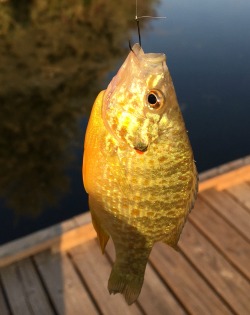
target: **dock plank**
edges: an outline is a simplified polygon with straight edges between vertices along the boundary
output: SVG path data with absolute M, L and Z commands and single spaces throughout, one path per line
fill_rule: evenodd
M 151 314 L 158 315 L 170 315 L 174 314 L 177 315 L 183 315 L 187 314 L 180 304 L 175 298 L 166 285 L 162 281 L 153 269 L 151 265 L 148 263 L 145 274 L 145 279 L 140 296 L 138 301 L 145 313 L 149 315 Z
M 199 229 L 223 254 L 226 257 L 250 280 L 250 270 L 249 266 L 250 252 L 250 245 L 248 241 L 244 238 L 220 216 L 204 201 L 198 198 L 194 209 L 190 215 L 189 220 L 196 225 Z
M 0 274 L 3 285 L 10 305 L 11 311 L 13 315 L 34 315 L 32 311 L 24 290 L 18 269 L 17 264 L 12 264 L 14 265 L 11 265 L 1 269 Z
M 104 315 L 115 315 L 119 314 L 128 315 L 137 315 L 142 314 L 136 303 L 130 306 L 129 307 L 121 295 L 110 295 L 107 288 L 108 280 L 111 269 L 111 266 L 105 255 L 102 255 L 100 249 L 97 244 L 96 240 L 91 240 L 82 245 L 71 249 L 70 252 L 72 259 L 76 265 L 84 280 L 87 284 L 93 295 L 96 302 Z
M 237 199 L 250 211 L 250 185 L 247 183 L 243 183 L 227 188 L 227 191 L 231 194 Z
M 145 313 L 146 314 L 163 315 L 161 314 L 170 315 L 174 314 L 177 315 L 185 315 L 186 313 L 185 311 L 178 302 L 168 288 L 159 277 L 150 264 L 147 264 L 143 286 L 139 297 L 138 302 Z M 115 256 L 115 252 L 113 243 L 109 241 L 106 251 L 111 260 L 114 262 Z
M 3 292 L 1 286 L 0 287 L 0 309 L 1 313 L 0 314 L 3 315 L 10 315 L 10 312 L 4 297 Z
M 218 250 L 214 248 L 210 242 L 193 226 L 190 224 L 186 224 L 179 245 L 181 249 L 195 267 L 211 285 L 214 291 L 218 293 L 223 299 L 237 314 L 246 315 L 250 315 L 250 283 L 228 262 Z
M 53 315 L 54 313 L 50 305 L 47 297 L 42 287 L 40 280 L 30 259 L 28 258 L 21 261 L 16 264 L 20 275 L 23 287 L 26 297 L 28 300 L 33 314 L 42 315 Z
M 247 239 L 250 241 L 250 216 L 249 212 L 245 209 L 225 192 L 223 191 L 217 191 L 214 189 L 210 189 L 201 193 L 200 196 L 203 199 L 219 213 Z
M 209 286 L 192 267 L 181 254 L 176 252 L 162 243 L 157 243 L 153 249 L 150 259 L 154 267 L 164 280 L 168 284 L 178 297 L 189 313 L 193 315 L 201 315 L 221 314 L 225 315 L 229 314 L 233 314 L 217 295 L 213 292 Z
M 241 183 L 245 182 L 250 181 L 250 164 L 245 165 L 236 169 L 226 171 L 227 167 L 227 163 L 226 165 L 218 168 L 216 169 L 222 169 L 220 170 L 224 173 L 218 175 L 218 173 L 216 176 L 216 171 L 212 178 L 205 180 L 201 181 L 199 185 L 199 191 L 201 192 L 211 188 L 215 188 L 219 191 L 238 184 Z M 201 174 L 201 178 L 203 178 L 203 174 Z
M 0 267 L 3 267 L 17 261 L 33 255 L 51 248 L 54 248 L 55 251 L 62 250 L 66 250 L 70 246 L 75 246 L 88 238 L 93 238 L 92 235 L 87 234 L 86 230 L 83 239 L 82 227 L 86 228 L 90 222 L 90 213 L 86 213 L 79 216 L 79 215 L 73 218 L 36 232 L 21 238 L 0 246 Z
M 66 254 L 52 254 L 48 251 L 36 255 L 34 258 L 36 262 L 46 287 L 50 295 L 55 308 L 58 314 L 63 315 L 94 315 L 99 314 L 93 303 L 81 282 L 70 261 Z

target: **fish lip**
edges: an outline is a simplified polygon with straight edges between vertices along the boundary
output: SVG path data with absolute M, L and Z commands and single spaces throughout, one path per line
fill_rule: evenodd
M 134 146 L 134 148 L 135 150 L 140 152 L 143 153 L 147 151 L 148 149 L 148 145 L 139 143 L 138 145 Z
M 147 62 L 157 64 L 161 63 L 165 61 L 166 61 L 166 55 L 162 53 L 147 53 L 143 55 L 143 57 Z

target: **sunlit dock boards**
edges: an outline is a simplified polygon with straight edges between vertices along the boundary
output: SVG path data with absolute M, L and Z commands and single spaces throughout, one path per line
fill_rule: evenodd
M 106 255 L 101 254 L 90 220 L 89 214 L 80 216 L 61 224 L 0 247 L 0 315 L 81 315 L 102 314 L 109 315 L 126 314 L 171 315 L 190 314 L 201 315 L 250 314 L 250 164 L 242 166 L 237 164 L 234 170 L 201 182 L 199 197 L 186 225 L 179 243 L 179 253 L 163 244 L 158 244 L 153 250 L 146 272 L 144 285 L 138 302 L 129 307 L 120 295 L 110 296 L 107 290 L 107 283 L 114 255 L 113 247 L 109 244 Z M 201 176 L 215 175 L 225 170 L 226 166 Z

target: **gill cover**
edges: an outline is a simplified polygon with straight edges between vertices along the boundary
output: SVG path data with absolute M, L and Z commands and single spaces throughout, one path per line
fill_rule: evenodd
M 163 114 L 167 112 L 169 78 L 165 54 L 159 53 L 151 53 L 145 54 L 139 44 L 135 44 L 128 56 L 116 75 L 111 81 L 104 95 L 102 110 L 102 116 L 105 126 L 109 131 L 118 141 L 126 144 L 133 148 L 140 147 L 145 148 L 155 139 L 159 136 L 159 124 Z

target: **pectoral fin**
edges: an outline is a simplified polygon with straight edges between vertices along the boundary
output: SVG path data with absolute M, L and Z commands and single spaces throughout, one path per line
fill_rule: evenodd
M 106 245 L 109 239 L 109 235 L 105 232 L 98 221 L 98 220 L 93 212 L 94 211 L 91 211 L 92 221 L 94 227 L 97 233 L 98 238 L 102 252 L 103 253 L 104 253 Z

